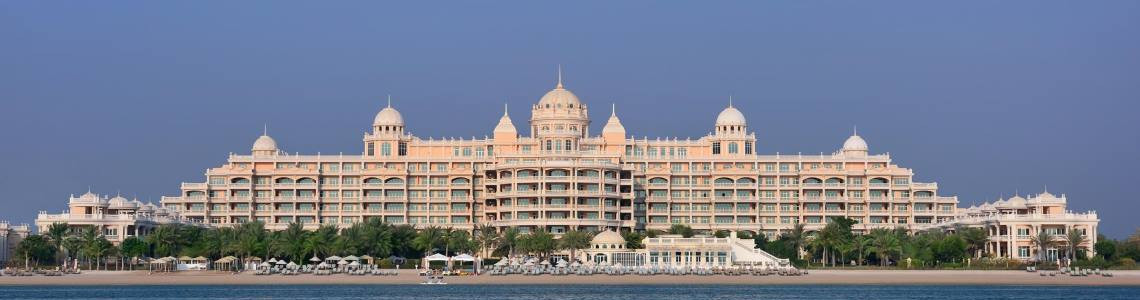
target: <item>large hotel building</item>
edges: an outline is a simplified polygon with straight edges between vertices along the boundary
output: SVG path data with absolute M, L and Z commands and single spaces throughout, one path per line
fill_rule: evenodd
M 224 165 L 206 170 L 206 183 L 182 183 L 180 195 L 162 198 L 161 206 L 191 220 L 217 226 L 258 220 L 275 229 L 296 221 L 312 228 L 328 223 L 344 227 L 371 217 L 390 223 L 470 229 L 477 225 L 521 228 L 524 232 L 540 228 L 555 233 L 573 229 L 667 230 L 672 224 L 687 224 L 698 230 L 732 230 L 774 234 L 803 222 L 810 229 L 824 226 L 827 218 L 843 216 L 859 220 L 856 230 L 900 226 L 911 228 L 946 221 L 957 213 L 957 198 L 940 196 L 935 183 L 914 182 L 914 171 L 894 164 L 888 155 L 871 155 L 863 138 L 852 134 L 833 155 L 761 155 L 743 114 L 730 103 L 716 118 L 713 133 L 698 139 L 632 139 L 613 110 L 599 135 L 590 131 L 589 107 L 559 81 L 557 85 L 532 106 L 527 135 L 522 135 L 506 111 L 487 139 L 423 139 L 407 133 L 403 116 L 390 103 L 375 116 L 370 133 L 363 135 L 360 155 L 293 155 L 282 151 L 274 139 L 264 134 L 254 142 L 250 155 L 231 155 Z
M 828 155 L 758 155 L 755 134 L 748 131 L 746 119 L 731 103 L 716 118 L 713 133 L 698 139 L 631 139 L 613 109 L 599 135 L 590 133 L 589 109 L 560 81 L 532 107 L 528 136 L 522 136 L 505 111 L 488 139 L 422 139 L 406 133 L 403 116 L 389 104 L 376 115 L 370 132 L 364 135 L 361 155 L 290 155 L 280 149 L 275 139 L 263 134 L 254 143 L 249 155 L 231 155 L 224 165 L 206 170 L 206 183 L 182 183 L 180 195 L 163 197 L 159 206 L 89 193 L 69 199 L 69 210 L 61 214 L 40 213 L 35 223 L 41 232 L 57 221 L 77 226 L 96 226 L 116 244 L 127 237 L 145 235 L 160 224 L 179 223 L 227 226 L 253 221 L 263 222 L 271 229 L 282 229 L 295 221 L 310 229 L 329 224 L 344 228 L 373 217 L 389 223 L 471 230 L 475 226 L 516 227 L 525 232 L 541 228 L 554 233 L 575 229 L 602 232 L 609 230 L 667 230 L 674 224 L 686 224 L 699 231 L 730 230 L 776 235 L 802 222 L 809 231 L 821 229 L 832 217 L 856 218 L 855 231 L 901 227 L 914 231 L 932 229 L 951 231 L 961 226 L 983 227 L 991 237 L 984 250 L 994 256 L 1029 260 L 1036 257 L 1057 257 L 1066 233 L 1076 231 L 1087 236 L 1081 247 L 1093 252 L 1099 220 L 1095 212 L 1076 213 L 1068 210 L 1066 197 L 1043 193 L 1027 199 L 1019 196 L 968 208 L 958 208 L 958 198 L 939 195 L 937 184 L 914 182 L 914 171 L 893 164 L 888 155 L 870 155 L 866 141 L 856 134 L 848 138 L 837 151 Z M 1052 232 L 1060 244 L 1039 256 L 1030 238 L 1041 231 Z

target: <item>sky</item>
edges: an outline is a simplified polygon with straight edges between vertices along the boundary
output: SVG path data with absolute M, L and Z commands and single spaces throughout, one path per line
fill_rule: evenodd
M 592 132 L 600 132 L 613 103 L 629 134 L 639 137 L 699 137 L 707 134 L 731 94 L 757 137 L 760 154 L 832 153 L 856 127 L 875 153 L 889 153 L 898 165 L 914 169 L 917 182 L 938 182 L 941 195 L 957 195 L 964 206 L 1005 195 L 1049 192 L 1068 195 L 1071 210 L 1099 212 L 1101 233 L 1119 239 L 1137 230 L 1136 174 L 1140 161 L 1140 1 L 699 1 L 492 1 L 389 3 L 376 2 L 202 1 L 0 1 L 0 142 L 0 220 L 30 224 L 38 211 L 62 212 L 69 196 L 91 190 L 157 202 L 162 195 L 177 195 L 180 182 L 205 182 L 205 169 L 222 165 L 229 153 L 247 153 L 265 124 L 284 151 L 314 154 L 361 153 L 361 138 L 389 94 L 411 132 L 422 137 L 482 137 L 490 134 L 507 102 L 516 125 L 525 130 L 530 106 L 554 86 L 556 66 L 563 65 L 565 84 L 591 108 Z

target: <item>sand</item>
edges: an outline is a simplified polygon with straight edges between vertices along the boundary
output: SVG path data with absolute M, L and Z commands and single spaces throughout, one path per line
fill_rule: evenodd
M 896 270 L 812 270 L 809 275 L 792 277 L 772 276 L 681 276 L 659 275 L 647 276 L 631 275 L 617 276 L 603 275 L 581 276 L 574 275 L 560 276 L 524 276 L 520 275 L 447 277 L 444 281 L 450 284 L 694 284 L 769 284 L 779 285 L 796 284 L 813 285 L 817 284 L 934 285 L 1140 285 L 1140 271 L 1114 271 L 1114 277 L 1089 276 L 1085 277 L 1058 276 L 1052 277 L 1021 271 L 978 271 L 928 270 L 918 271 Z M 36 276 L 24 277 L 0 276 L 0 285 L 233 285 L 288 284 L 292 285 L 313 284 L 417 284 L 423 281 L 414 271 L 403 270 L 398 276 L 357 276 L 341 275 L 317 276 L 304 274 L 292 276 L 275 275 L 257 276 L 250 274 L 231 274 L 208 271 L 191 271 L 150 274 L 146 271 L 88 271 L 83 274 L 54 277 Z

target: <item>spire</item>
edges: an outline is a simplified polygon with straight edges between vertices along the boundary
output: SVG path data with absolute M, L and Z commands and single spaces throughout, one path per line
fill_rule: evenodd
M 729 103 L 728 107 L 733 107 L 733 95 L 730 94 L 729 97 Z
M 505 117 L 509 117 L 508 110 L 508 103 L 506 102 L 504 102 L 504 112 L 503 116 Z
M 854 136 L 858 136 L 857 131 L 857 125 L 853 125 L 853 134 Z
M 612 107 L 611 112 L 611 117 L 616 117 L 616 103 L 611 103 Z
M 391 96 L 389 93 L 387 96 L 387 108 L 391 108 Z
M 556 88 L 561 89 L 563 88 L 562 75 L 562 69 L 560 63 L 557 68 L 557 83 Z
M 263 136 L 267 136 L 267 123 L 263 123 Z

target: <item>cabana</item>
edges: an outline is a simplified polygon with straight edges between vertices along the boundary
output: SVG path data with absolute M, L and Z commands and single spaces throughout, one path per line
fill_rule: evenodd
M 430 256 L 424 257 L 423 260 L 423 269 L 430 269 L 429 265 L 430 265 L 431 262 L 436 261 L 441 261 L 445 262 L 445 264 L 450 261 L 450 258 L 444 255 L 437 253 Z

